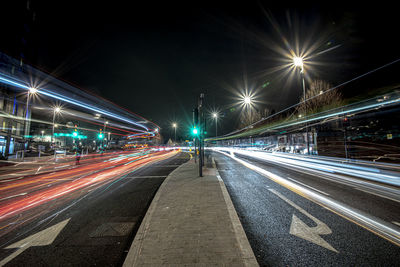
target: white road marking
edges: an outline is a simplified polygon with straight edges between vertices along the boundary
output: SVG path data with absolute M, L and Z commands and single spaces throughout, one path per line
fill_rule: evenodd
M 28 193 L 24 192 L 26 193 L 22 193 L 15 195 L 11 196 L 0 199 L 0 201 L 7 200 L 5 199 L 10 199 L 16 197 L 25 195 Z
M 393 224 L 400 226 L 400 223 L 395 221 L 392 221 Z
M 22 253 L 30 247 L 35 246 L 44 246 L 52 244 L 52 243 L 61 231 L 67 224 L 69 222 L 70 218 L 61 222 L 39 232 L 30 236 L 11 245 L 4 249 L 9 249 L 20 248 L 14 252 L 7 257 L 0 261 L 0 266 L 3 266 L 16 257 Z
M 338 253 L 338 251 L 330 245 L 330 244 L 320 237 L 320 235 L 327 235 L 332 233 L 331 229 L 324 223 L 313 216 L 293 202 L 281 194 L 277 191 L 273 189 L 268 189 L 273 193 L 279 197 L 290 205 L 295 208 L 313 221 L 318 225 L 314 227 L 310 227 L 300 220 L 297 216 L 293 214 L 292 221 L 289 233 L 316 244 L 332 251 Z
M 53 168 L 61 168 L 70 166 L 69 163 L 68 165 L 64 165 L 56 167 Z
M 220 153 L 229 157 L 239 162 L 250 169 L 257 172 L 275 182 L 323 207 L 328 209 L 342 216 L 351 222 L 356 223 L 375 234 L 385 239 L 390 241 L 400 247 L 400 231 L 390 223 L 374 216 L 347 205 L 330 197 L 324 196 L 316 192 L 299 185 L 275 174 L 243 160 L 224 152 L 218 151 Z
M 329 196 L 329 194 L 315 188 L 303 183 L 289 177 L 286 177 L 289 179 L 297 183 L 307 187 L 311 189 L 326 195 Z
M 37 174 L 42 167 L 41 165 L 36 172 L 35 174 Z

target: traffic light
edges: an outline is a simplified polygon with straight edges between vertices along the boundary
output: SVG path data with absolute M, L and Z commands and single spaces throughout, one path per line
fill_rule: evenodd
M 77 125 L 74 125 L 74 132 L 72 134 L 73 139 L 74 138 L 78 137 L 79 134 L 77 130 Z
M 192 133 L 197 136 L 199 133 L 198 129 L 197 129 L 195 125 L 192 129 Z
M 103 139 L 104 137 L 104 135 L 101 128 L 100 131 L 98 135 L 98 139 Z

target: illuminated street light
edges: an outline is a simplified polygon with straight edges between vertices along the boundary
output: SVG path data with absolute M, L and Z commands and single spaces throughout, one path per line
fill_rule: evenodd
M 217 138 L 217 127 L 218 113 L 217 112 L 213 112 L 212 115 L 215 120 L 216 135 L 215 135 Z
M 55 106 L 57 107 L 54 107 L 53 112 L 53 116 L 52 131 L 52 135 L 51 140 L 52 144 L 55 143 L 54 131 L 55 127 L 57 127 L 55 123 L 55 118 L 56 114 L 60 113 L 61 112 L 61 108 L 59 106 Z M 56 157 L 56 155 L 54 152 L 54 157 Z M 55 150 L 55 147 L 54 148 Z
M 29 93 L 32 94 L 36 94 L 38 91 L 39 90 L 33 87 L 30 87 L 28 93 L 29 95 Z
M 243 98 L 243 102 L 246 110 L 247 108 L 249 109 L 250 117 L 250 125 L 253 121 L 252 120 L 252 97 L 249 95 L 245 95 Z
M 174 140 L 176 144 L 176 133 L 177 123 L 173 123 L 172 126 L 174 128 L 175 134 L 175 140 Z
M 24 136 L 25 136 L 29 135 L 28 126 L 29 125 L 27 121 L 29 116 L 29 105 L 30 97 L 31 95 L 35 95 L 38 91 L 39 90 L 33 87 L 30 87 L 28 91 L 26 105 L 25 110 L 24 127 Z M 24 148 L 22 156 L 22 158 L 23 160 L 25 155 L 26 149 L 26 139 L 24 143 Z
M 299 57 L 293 57 L 293 63 L 295 67 L 299 67 L 303 73 L 303 69 L 304 65 L 303 62 L 303 58 Z
M 252 101 L 252 100 L 250 96 L 245 96 L 243 99 L 244 104 L 246 105 L 250 105 Z
M 304 71 L 304 67 L 303 58 L 299 57 L 293 57 L 293 64 L 296 68 L 300 68 L 300 72 L 302 79 L 303 97 L 303 101 L 305 109 L 305 116 L 307 116 L 306 96 L 305 91 L 305 86 Z M 306 122 L 306 138 L 307 154 L 310 154 L 309 148 L 309 144 L 308 127 Z
M 106 128 L 109 123 L 108 121 L 104 121 L 103 132 L 105 134 L 101 135 L 105 137 L 104 138 L 102 141 L 102 146 L 104 146 L 103 141 L 104 140 L 106 140 L 106 142 L 105 146 L 108 147 L 108 141 L 106 135 Z

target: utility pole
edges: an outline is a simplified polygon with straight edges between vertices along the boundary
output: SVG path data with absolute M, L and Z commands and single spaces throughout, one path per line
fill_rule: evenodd
M 199 139 L 198 137 L 199 143 L 199 176 L 202 177 L 202 168 L 204 163 L 203 160 L 203 154 L 202 150 L 204 149 L 202 145 L 202 137 L 203 131 L 202 118 L 203 108 L 202 110 L 203 104 L 204 95 L 205 94 L 201 93 L 198 102 L 198 121 L 200 125 L 199 130 Z

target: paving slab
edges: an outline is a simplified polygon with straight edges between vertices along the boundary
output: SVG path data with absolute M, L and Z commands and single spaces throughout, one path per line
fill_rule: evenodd
M 169 175 L 161 186 L 152 202 L 129 250 L 124 266 L 258 266 L 257 262 L 232 203 L 226 188 L 215 167 L 205 167 L 203 173 L 203 177 L 198 177 L 198 166 L 192 159 L 178 168 Z

